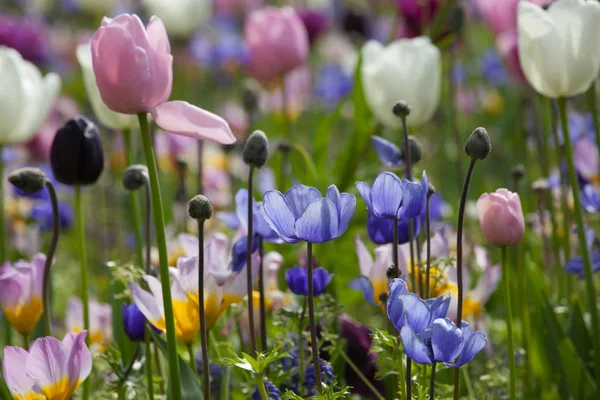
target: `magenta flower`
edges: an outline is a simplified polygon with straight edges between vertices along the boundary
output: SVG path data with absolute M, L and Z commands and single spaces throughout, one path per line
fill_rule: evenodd
M 484 193 L 477 201 L 477 210 L 482 231 L 484 237 L 489 244 L 500 247 L 512 246 L 520 242 L 524 234 L 524 218 L 521 206 L 519 194 L 511 192 L 507 189 L 502 188 L 491 194 Z
M 271 82 L 303 64 L 307 61 L 309 53 L 309 43 L 306 28 L 294 9 L 289 7 L 283 8 L 266 7 L 262 9 L 254 11 L 247 17 L 245 25 L 245 38 L 249 52 L 248 70 L 251 76 L 264 83 Z
M 13 327 L 22 335 L 27 335 L 33 331 L 39 319 L 43 313 L 43 303 L 42 299 L 44 270 L 46 259 L 44 254 L 39 253 L 32 258 L 31 262 L 23 260 L 16 261 L 14 264 L 7 262 L 0 268 L 0 303 L 6 317 Z
M 82 382 L 89 376 L 92 366 L 92 356 L 85 343 L 86 331 L 76 334 L 70 331 L 61 342 L 53 337 L 45 337 L 35 340 L 28 351 L 19 347 L 5 346 L 3 361 L 3 373 L 4 379 L 10 391 L 15 399 L 46 400 L 65 400 L 70 398 Z
M 111 110 L 126 114 L 151 113 L 157 125 L 170 132 L 199 139 L 205 139 L 224 144 L 232 144 L 235 139 L 226 121 L 221 117 L 183 101 L 167 101 L 171 93 L 173 75 L 171 50 L 168 37 L 162 21 L 156 17 L 152 17 L 146 28 L 137 15 L 122 14 L 113 19 L 104 18 L 101 26 L 95 33 L 91 43 L 93 68 L 101 98 Z

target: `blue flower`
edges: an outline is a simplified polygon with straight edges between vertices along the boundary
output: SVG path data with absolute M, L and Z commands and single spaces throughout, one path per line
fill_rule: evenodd
M 309 396 L 313 396 L 316 394 L 315 387 L 316 379 L 314 365 L 311 363 L 305 370 L 305 378 L 303 384 L 305 390 Z M 333 381 L 334 377 L 333 368 L 330 363 L 320 358 L 319 359 L 319 364 L 321 372 L 321 380 L 323 384 L 330 385 Z
M 146 320 L 144 316 L 135 303 L 129 304 L 131 305 L 122 304 L 122 321 L 125 333 L 130 340 L 135 342 L 138 341 L 143 341 L 145 337 L 145 326 Z
M 469 324 L 463 321 L 460 330 L 449 318 L 439 318 L 434 320 L 430 326 L 420 336 L 408 325 L 404 326 L 401 331 L 401 337 L 407 356 L 417 363 L 424 364 L 441 363 L 452 368 L 458 368 L 472 360 L 486 345 L 487 341 L 485 335 L 481 332 L 473 332 Z
M 280 390 L 271 382 L 265 379 L 264 382 L 267 394 L 267 396 L 268 400 L 280 400 Z M 258 388 L 256 388 L 251 398 L 253 400 L 261 400 L 261 396 L 259 390 L 258 392 Z
M 340 193 L 334 184 L 327 189 L 326 197 L 322 197 L 320 192 L 315 188 L 302 185 L 295 185 L 283 194 L 278 191 L 270 191 L 265 194 L 263 205 L 264 215 L 268 224 L 285 242 L 296 243 L 302 240 L 311 243 L 321 243 L 333 240 L 343 234 L 347 229 L 356 206 L 356 200 L 353 195 L 346 193 Z
M 285 277 L 288 286 L 292 292 L 297 295 L 308 295 L 308 268 L 298 266 L 286 270 Z M 317 296 L 323 293 L 326 287 L 330 282 L 333 276 L 324 268 L 319 267 L 314 269 L 313 270 L 313 295 Z
M 327 64 L 319 69 L 314 87 L 314 94 L 317 99 L 329 107 L 334 107 L 338 104 L 340 100 L 347 96 L 351 92 L 353 84 L 353 80 L 351 76 L 346 73 L 342 67 L 337 64 Z
M 595 186 L 596 185 L 588 184 L 582 187 L 580 193 L 581 202 L 585 210 L 590 213 L 596 213 L 600 211 L 600 188 Z
M 220 392 L 221 388 L 221 379 L 223 372 L 223 368 L 221 364 L 217 363 L 209 363 L 210 381 L 210 386 L 212 391 L 216 392 Z M 203 359 L 201 353 L 196 353 L 195 362 L 197 373 L 202 376 L 204 370 Z
M 504 66 L 504 62 L 496 50 L 488 50 L 483 55 L 480 61 L 480 65 L 484 79 L 494 86 L 505 86 L 509 81 L 509 76 Z
M 401 158 L 401 153 L 399 148 L 393 143 L 381 137 L 377 136 L 372 136 L 372 143 L 379 158 L 382 163 L 387 166 L 396 167 L 404 165 L 404 164 Z
M 228 268 L 233 272 L 236 273 L 240 272 L 246 264 L 247 248 L 247 234 L 238 240 L 233 246 L 231 251 L 232 255 Z M 252 254 L 258 249 L 258 241 L 256 237 L 254 237 L 252 243 Z
M 248 193 L 247 189 L 240 189 L 235 196 L 236 205 L 236 209 L 235 213 L 219 213 L 219 217 L 224 224 L 233 229 L 238 229 L 241 225 L 247 232 L 248 210 Z M 253 198 L 252 202 L 253 225 L 253 230 L 255 234 L 261 237 L 266 241 L 273 243 L 281 243 L 282 241 L 278 234 L 267 223 L 264 216 L 263 203 L 261 202 L 256 202 Z
M 52 229 L 53 223 L 53 212 L 51 202 L 49 198 L 40 200 L 35 203 L 31 210 L 31 217 L 36 221 L 41 231 L 47 231 Z M 67 202 L 61 201 L 58 203 L 59 219 L 59 224 L 62 229 L 67 229 L 72 225 L 74 218 L 73 211 L 70 205 Z
M 431 299 L 423 300 L 413 293 L 409 293 L 405 281 L 401 279 L 395 279 L 390 283 L 389 290 L 389 296 L 387 304 L 387 313 L 388 317 L 399 331 L 406 326 L 410 326 L 412 331 L 420 334 L 430 325 L 433 320 L 445 317 L 450 304 L 450 296 L 446 295 Z
M 356 186 L 367 206 L 368 212 L 379 218 L 406 220 L 419 217 L 425 208 L 429 184 L 425 172 L 423 172 L 421 183 L 409 181 L 405 179 L 400 179 L 396 174 L 386 171 L 379 174 L 370 188 L 366 182 L 356 182 Z
M 371 241 L 377 244 L 384 244 L 393 243 L 393 227 L 394 222 L 392 219 L 382 218 L 376 218 L 373 214 L 369 213 L 367 217 L 367 233 Z M 398 220 L 398 244 L 409 243 L 409 220 Z M 420 230 L 421 221 L 420 217 L 413 220 L 413 237 L 417 236 Z

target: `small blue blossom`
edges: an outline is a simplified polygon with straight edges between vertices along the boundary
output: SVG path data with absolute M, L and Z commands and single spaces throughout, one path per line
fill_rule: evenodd
M 353 84 L 353 80 L 351 76 L 345 72 L 343 68 L 337 64 L 327 64 L 319 69 L 317 73 L 314 89 L 315 98 L 328 107 L 334 107 L 345 97 L 351 92 Z
M 493 86 L 505 86 L 510 80 L 509 75 L 505 68 L 504 63 L 497 51 L 490 49 L 484 53 L 480 61 L 480 67 L 482 71 L 483 78 Z
M 297 266 L 296 267 L 286 270 L 285 277 L 288 286 L 294 294 L 308 296 L 308 268 Z M 318 296 L 323 293 L 333 277 L 326 269 L 320 267 L 313 269 L 313 295 Z
M 372 139 L 372 143 L 379 158 L 382 163 L 387 166 L 394 167 L 398 167 L 404 165 L 404 164 L 401 158 L 401 153 L 399 148 L 393 143 L 381 137 L 373 135 Z
M 122 321 L 125 333 L 130 340 L 135 342 L 138 341 L 143 341 L 145 337 L 145 333 L 146 319 L 135 303 L 129 304 L 131 305 L 122 304 Z
M 31 216 L 37 223 L 40 230 L 45 231 L 51 230 L 53 225 L 53 214 L 52 205 L 50 199 L 48 198 L 37 201 L 31 209 Z M 74 218 L 73 211 L 69 203 L 62 201 L 58 202 L 59 222 L 61 229 L 68 229 L 73 223 Z

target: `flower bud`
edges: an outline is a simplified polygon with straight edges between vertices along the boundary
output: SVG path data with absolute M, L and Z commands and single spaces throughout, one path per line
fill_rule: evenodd
M 525 175 L 525 168 L 523 164 L 518 164 L 511 170 L 511 174 L 513 179 L 518 181 L 518 180 L 522 179 Z
M 391 279 L 398 278 L 397 270 L 396 266 L 392 264 L 386 271 L 386 275 L 388 279 Z
M 26 168 L 21 168 L 14 171 L 8 176 L 8 181 L 17 188 L 27 193 L 36 193 L 44 189 L 46 182 L 46 175 L 40 168 L 24 167 Z
M 423 152 L 422 145 L 419 140 L 412 136 L 409 136 L 408 141 L 408 145 L 409 147 L 411 164 L 413 165 L 422 160 L 422 154 Z M 400 157 L 402 161 L 406 162 L 409 161 L 405 158 L 404 151 L 404 146 L 402 146 L 401 154 Z
M 436 190 L 434 186 L 429 181 L 428 190 L 427 196 L 430 197 L 434 194 L 435 194 Z
M 148 175 L 148 171 L 146 166 L 139 164 L 135 164 L 128 167 L 124 172 L 122 180 L 124 186 L 127 190 L 134 191 L 138 189 L 143 185 L 147 183 L 149 178 Z
M 487 243 L 494 246 L 503 247 L 511 246 L 517 244 L 523 238 L 525 227 L 524 218 L 520 201 L 519 195 L 506 189 L 498 189 L 495 193 L 484 193 L 477 202 L 477 211 L 483 235 Z
M 267 160 L 269 143 L 267 137 L 264 132 L 257 130 L 252 133 L 247 140 L 243 152 L 243 160 L 247 165 L 259 168 L 263 166 Z
M 393 107 L 393 114 L 400 118 L 404 118 L 410 115 L 410 108 L 407 102 L 403 100 L 400 101 L 398 101 Z
M 57 132 L 53 142 L 50 157 L 52 169 L 57 181 L 64 184 L 71 185 L 86 185 L 95 183 L 101 174 L 104 166 L 104 162 L 103 151 L 97 127 L 85 117 L 80 115 L 70 120 L 62 127 Z
M 545 179 L 538 179 L 532 183 L 532 189 L 535 194 L 540 195 L 549 190 L 549 185 L 547 180 Z
M 241 101 L 244 109 L 248 114 L 252 114 L 257 111 L 259 106 L 258 99 L 258 95 L 261 89 L 257 83 L 253 80 L 246 81 L 242 90 L 241 97 Z
M 465 147 L 465 153 L 473 159 L 483 160 L 487 158 L 492 149 L 491 142 L 488 132 L 485 128 L 480 127 L 475 129 L 466 142 Z
M 212 205 L 208 198 L 203 195 L 197 195 L 189 201 L 188 208 L 188 213 L 191 218 L 204 221 L 210 219 L 212 215 L 213 210 Z

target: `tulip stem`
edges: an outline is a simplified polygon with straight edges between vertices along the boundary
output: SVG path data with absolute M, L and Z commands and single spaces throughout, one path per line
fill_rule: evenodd
M 90 326 L 89 319 L 89 301 L 88 276 L 85 234 L 85 227 L 83 213 L 83 205 L 80 185 L 75 185 L 75 203 L 76 221 L 79 250 L 81 281 L 81 297 L 83 305 L 83 320 L 84 330 L 88 331 L 86 338 L 86 342 L 89 347 L 90 344 L 90 334 L 89 330 Z M 83 381 L 83 399 L 88 400 L 90 393 L 90 379 Z
M 130 191 L 129 196 L 131 211 L 132 223 L 136 244 L 136 249 L 139 265 L 143 266 L 143 244 L 140 220 L 140 210 L 135 191 Z M 134 154 L 131 133 L 129 129 L 123 131 L 125 158 L 127 166 L 134 164 Z
M 258 284 L 259 294 L 260 320 L 261 350 L 263 352 L 267 352 L 267 335 L 266 312 L 265 294 L 264 281 L 264 262 L 263 264 L 264 249 L 263 240 L 261 236 L 257 237 L 258 243 L 258 247 L 260 259 L 259 270 L 259 280 Z M 250 198 L 249 201 L 253 201 Z
M 516 375 L 515 354 L 513 330 L 511 298 L 510 291 L 511 293 L 510 272 L 510 267 L 507 260 L 507 247 L 502 247 L 501 250 L 502 267 L 504 276 L 503 277 L 505 284 L 505 301 L 507 324 L 508 346 L 508 355 L 510 374 L 509 380 L 510 384 L 510 400 L 516 400 Z
M 4 163 L 2 155 L 4 146 L 0 143 L 0 263 L 4 263 L 7 259 L 6 254 L 6 235 L 4 201 Z M 5 343 L 10 345 L 10 342 Z
M 338 353 L 345 361 L 367 387 L 373 394 L 378 400 L 386 400 L 370 381 L 362 372 L 358 366 L 354 363 L 342 348 L 338 348 Z
M 462 319 L 463 297 L 463 279 L 462 272 L 463 257 L 462 255 L 463 251 L 462 240 L 465 208 L 467 195 L 470 182 L 474 167 L 477 159 L 472 157 L 471 159 L 463 185 L 459 209 L 457 229 L 457 279 L 458 297 L 457 306 L 456 325 L 461 326 Z M 454 400 L 459 400 L 460 378 L 460 368 L 456 368 L 454 378 Z
M 249 165 L 248 182 L 248 207 L 247 211 L 248 215 L 247 228 L 248 226 L 247 238 L 246 261 L 247 290 L 248 298 L 248 304 L 250 339 L 251 348 L 253 356 L 256 356 L 257 350 L 256 333 L 255 329 L 254 316 L 253 291 L 252 274 L 252 251 L 254 230 L 253 227 L 253 183 L 254 167 Z
M 435 396 L 435 380 L 436 366 L 436 362 L 433 362 L 432 365 L 430 379 L 429 398 L 429 400 L 434 400 Z
M 311 336 L 312 353 L 317 393 L 321 393 L 322 384 L 322 380 L 319 361 L 319 353 L 317 340 L 315 316 L 314 313 L 313 279 L 313 277 L 312 243 L 307 242 L 307 255 L 308 277 L 308 301 L 309 325 Z
M 590 109 L 592 115 L 593 123 L 595 134 L 596 141 L 596 145 L 600 150 L 600 119 L 598 113 L 597 98 L 596 89 L 593 83 L 588 92 L 588 101 Z M 600 173 L 600 171 L 596 171 L 596 173 Z
M 565 98 L 559 98 L 557 101 L 560 119 L 563 131 L 565 147 L 565 154 L 567 162 L 568 175 L 574 201 L 574 212 L 580 249 L 583 259 L 586 293 L 588 300 L 589 312 L 591 317 L 592 333 L 594 346 L 595 372 L 596 383 L 600 384 L 600 329 L 596 299 L 597 298 L 589 249 L 587 243 L 584 219 L 581 204 L 578 180 L 574 165 L 572 144 L 570 139 Z M 568 235 L 567 231 L 564 235 Z
M 426 263 L 426 269 L 425 292 L 425 299 L 428 299 L 430 296 L 430 278 L 431 256 L 431 241 L 430 218 L 430 199 L 432 194 L 428 189 L 428 193 L 426 203 L 426 241 L 427 239 L 426 248 L 426 255 L 427 259 Z M 433 367 L 432 373 L 436 372 L 435 371 L 435 364 Z
M 178 364 L 178 357 L 175 333 L 174 315 L 172 305 L 172 297 L 171 293 L 167 250 L 166 246 L 165 225 L 162 200 L 158 175 L 158 171 L 152 145 L 152 139 L 150 135 L 146 111 L 138 114 L 138 115 L 145 156 L 148 168 L 152 197 L 153 211 L 155 223 L 157 244 L 159 253 L 160 269 L 159 269 L 162 286 L 163 303 L 165 315 L 165 323 L 166 327 L 169 368 L 173 400 L 181 400 L 181 388 Z
M 24 345 L 24 349 L 28 350 L 29 348 L 29 341 L 27 333 L 22 335 Z
M 151 235 L 151 212 L 152 208 L 151 195 L 148 179 L 145 179 L 144 186 L 146 202 L 146 208 L 144 225 L 145 233 L 145 270 L 146 274 L 151 274 L 151 242 L 152 244 Z M 154 400 L 154 389 L 153 382 L 152 361 L 151 336 L 151 323 L 146 320 L 145 339 L 146 373 L 148 389 L 148 393 L 150 400 Z M 140 241 L 140 248 L 143 247 Z M 156 355 L 158 361 L 159 354 Z
M 198 234 L 199 238 L 198 257 L 199 266 L 198 279 L 199 311 L 200 321 L 201 349 L 202 349 L 203 375 L 203 387 L 204 399 L 210 399 L 210 374 L 209 363 L 208 344 L 205 309 L 204 288 L 204 219 L 198 219 Z
M 50 294 L 50 270 L 57 246 L 60 226 L 58 203 L 55 189 L 51 181 L 47 179 L 45 184 L 50 197 L 52 207 L 53 229 L 52 237 L 50 246 L 48 250 L 44 268 L 43 287 L 43 299 L 44 321 L 46 336 L 52 336 Z
M 150 323 L 146 321 L 145 336 L 145 345 L 146 371 L 147 389 L 148 395 L 150 400 L 154 400 L 154 387 L 153 383 L 152 360 L 152 354 L 150 336 L 151 335 L 150 330 Z
M 196 374 L 198 373 L 196 366 L 194 354 L 193 350 L 192 343 L 187 343 L 186 346 L 190 360 L 189 361 L 190 367 L 193 373 Z

